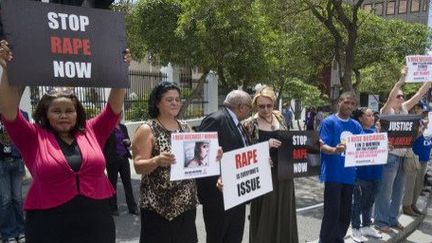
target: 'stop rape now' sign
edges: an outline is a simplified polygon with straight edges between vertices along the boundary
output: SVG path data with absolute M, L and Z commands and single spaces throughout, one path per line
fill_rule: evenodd
M 123 61 L 124 51 L 126 47 L 126 41 L 124 25 L 124 18 L 121 13 L 105 10 L 86 8 L 55 4 L 49 4 L 25 0 L 3 0 L 1 5 L 2 9 L 2 20 L 5 36 L 13 53 L 13 59 L 9 64 L 8 70 L 9 82 L 15 85 L 77 86 L 96 87 L 128 87 L 127 64 Z

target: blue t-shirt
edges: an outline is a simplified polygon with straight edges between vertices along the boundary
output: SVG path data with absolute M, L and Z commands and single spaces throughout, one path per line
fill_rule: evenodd
M 328 154 L 321 152 L 321 171 L 320 178 L 321 182 L 332 182 L 346 184 L 354 184 L 356 176 L 356 167 L 344 167 L 345 157 L 344 153 L 334 154 Z M 327 145 L 334 147 L 341 142 L 341 137 L 345 139 L 348 135 L 355 134 L 362 134 L 363 130 L 359 123 L 351 118 L 345 121 L 340 119 L 335 115 L 331 115 L 323 120 L 321 124 L 320 135 L 320 139 Z
M 422 134 L 421 136 L 416 139 L 414 143 L 412 148 L 414 153 L 419 156 L 419 161 L 422 163 L 426 163 L 428 162 L 430 158 L 430 154 L 432 146 L 432 138 L 430 137 L 425 138 Z
M 361 180 L 371 181 L 380 180 L 382 179 L 383 167 L 385 165 L 381 164 L 379 165 L 359 166 L 356 171 L 357 173 L 357 178 Z M 373 133 L 376 131 L 373 129 L 363 129 L 364 133 Z

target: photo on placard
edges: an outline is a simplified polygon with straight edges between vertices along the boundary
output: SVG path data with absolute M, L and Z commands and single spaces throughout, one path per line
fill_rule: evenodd
M 184 154 L 185 161 L 184 159 L 184 167 L 187 168 L 192 168 L 205 167 L 209 165 L 209 159 L 210 141 L 202 140 L 204 141 L 186 141 L 183 143 L 185 156 Z

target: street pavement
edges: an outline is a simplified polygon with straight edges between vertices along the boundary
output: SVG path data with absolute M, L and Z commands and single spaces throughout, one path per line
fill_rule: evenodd
M 317 242 L 320 228 L 323 211 L 323 184 L 319 183 L 318 177 L 310 177 L 308 178 L 299 178 L 295 179 L 295 186 L 299 242 Z M 420 208 L 425 208 L 428 201 L 427 214 L 423 223 L 420 219 L 402 215 L 400 219 L 402 224 L 408 228 L 411 227 L 414 232 L 405 239 L 401 239 L 396 237 L 407 237 L 408 233 L 401 234 L 396 232 L 395 234 L 385 236 L 384 240 L 371 240 L 367 242 L 393 242 L 416 243 L 432 243 L 432 210 L 430 198 L 421 197 L 419 202 Z M 125 200 L 123 186 L 119 177 L 117 188 L 118 190 L 118 202 L 120 215 L 114 217 L 116 228 L 116 237 L 118 243 L 138 243 L 140 232 L 140 216 L 137 216 L 129 214 Z M 198 206 L 196 222 L 199 243 L 205 243 L 205 231 L 201 206 Z M 131 164 L 132 178 L 132 184 L 135 197 L 138 203 L 139 195 L 140 176 L 135 173 Z M 249 214 L 249 207 L 247 207 L 245 230 L 243 239 L 243 243 L 248 243 L 249 226 L 249 222 L 247 218 Z M 350 230 L 346 238 L 346 242 L 353 242 L 350 238 Z M 24 185 L 24 194 L 27 191 L 29 184 Z M 394 242 L 392 239 L 398 239 Z

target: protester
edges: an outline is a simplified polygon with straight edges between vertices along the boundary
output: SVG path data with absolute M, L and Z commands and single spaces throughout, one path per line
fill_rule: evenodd
M 22 188 L 23 178 L 25 174 L 24 163 L 20 153 L 11 141 L 9 136 L 0 119 L 0 204 L 0 235 L 2 239 L 2 242 L 16 242 L 21 243 L 25 242 L 24 229 L 24 220 L 23 205 Z M 20 111 L 27 121 L 28 119 L 28 115 L 25 111 Z
M 315 117 L 315 130 L 318 130 L 319 131 L 322 120 L 325 118 L 323 111 L 323 108 L 321 107 L 319 107 L 317 111 L 317 113 Z
M 432 146 L 431 135 L 425 136 L 423 134 L 428 122 L 427 119 L 427 114 L 428 109 L 426 105 L 420 102 L 413 108 L 416 114 L 423 115 L 425 119 L 421 121 L 419 132 L 419 137 L 415 141 L 412 148 L 413 152 L 419 157 L 415 157 L 415 163 L 412 164 L 416 166 L 408 166 L 411 165 L 404 160 L 404 171 L 406 175 L 405 191 L 402 203 L 403 205 L 403 213 L 412 216 L 417 216 L 423 213 L 416 207 L 417 200 L 420 194 L 423 189 L 423 185 L 424 176 L 426 172 L 427 163 L 428 163 Z
M 329 116 L 322 121 L 320 131 L 321 153 L 321 171 L 320 180 L 325 183 L 324 194 L 324 213 L 321 226 L 320 235 L 320 243 L 329 243 L 344 242 L 344 238 L 350 223 L 351 213 L 353 185 L 355 181 L 355 167 L 344 167 L 346 143 L 347 136 L 354 134 L 359 134 L 363 133 L 363 129 L 358 122 L 350 118 L 351 115 L 357 103 L 355 94 L 348 92 L 343 92 L 338 100 L 338 106 L 337 113 Z
M 203 206 L 203 213 L 206 231 L 206 243 L 219 243 L 224 242 L 237 243 L 241 243 L 244 229 L 245 211 L 245 203 L 224 211 L 223 196 L 221 190 L 223 183 L 215 176 L 197 179 L 198 190 L 198 194 L 200 201 Z M 213 131 L 218 132 L 219 145 L 222 146 L 223 151 L 226 152 L 247 146 L 249 143 L 243 127 L 239 122 L 248 117 L 251 109 L 251 97 L 246 92 L 239 90 L 234 90 L 227 95 L 223 104 L 224 107 L 204 118 L 199 128 L 199 131 Z
M 0 44 L 0 63 L 3 68 L 0 90 L 0 109 L 2 116 L 2 121 L 8 132 L 13 142 L 21 152 L 23 159 L 33 178 L 23 209 L 27 210 L 25 228 L 26 242 L 33 243 L 67 242 L 78 243 L 104 243 L 115 242 L 115 226 L 109 207 L 108 199 L 113 195 L 114 191 L 108 179 L 104 174 L 105 164 L 102 148 L 106 140 L 113 129 L 121 113 L 125 94 L 125 89 L 112 89 L 105 109 L 94 118 L 86 121 L 84 108 L 73 93 L 56 89 L 42 97 L 36 108 L 33 116 L 35 124 L 29 123 L 18 110 L 21 97 L 18 87 L 10 86 L 7 77 L 7 62 L 13 58 L 7 43 L 4 39 Z M 130 55 L 128 50 L 125 55 L 125 60 L 129 61 Z
M 292 129 L 293 127 L 293 112 L 291 110 L 290 105 L 289 103 L 285 103 L 283 107 L 282 114 L 284 118 L 288 129 Z
M 278 149 L 281 144 L 279 137 L 281 131 L 288 129 L 281 114 L 274 109 L 274 105 L 276 98 L 274 91 L 270 87 L 264 86 L 257 90 L 252 102 L 253 108 L 257 110 L 256 114 L 248 119 L 243 123 L 250 138 L 252 143 L 257 143 L 265 141 L 269 141 L 271 161 L 272 161 L 272 177 L 273 191 L 251 201 L 250 216 L 249 243 L 259 243 L 270 242 L 275 243 L 298 242 L 298 238 L 296 212 L 294 186 L 293 178 L 279 181 L 278 176 Z
M 356 172 L 356 181 L 353 192 L 352 219 L 352 239 L 356 242 L 364 242 L 368 240 L 365 236 L 370 236 L 376 238 L 382 238 L 382 234 L 371 227 L 372 223 L 371 217 L 372 209 L 378 189 L 379 183 L 382 177 L 383 165 L 371 165 L 369 166 L 358 166 Z M 374 124 L 374 115 L 372 110 L 366 107 L 362 107 L 354 111 L 352 117 L 362 125 L 364 133 L 373 133 L 376 131 L 372 127 Z
M 194 153 L 194 157 L 190 160 L 186 162 L 185 167 L 188 168 L 194 168 L 208 165 L 209 143 L 201 141 L 195 143 Z
M 197 242 L 197 233 L 195 223 L 197 199 L 197 192 L 195 180 L 170 181 L 170 166 L 177 160 L 171 152 L 171 133 L 176 132 L 191 132 L 187 124 L 176 119 L 181 107 L 180 90 L 173 82 L 162 82 L 153 89 L 150 95 L 148 111 L 150 119 L 137 129 L 132 144 L 133 158 L 136 172 L 142 175 L 140 194 L 141 220 L 141 229 L 140 242 L 175 243 L 190 243 Z M 217 160 L 221 156 L 219 151 Z
M 117 122 L 113 132 L 111 134 L 106 142 L 103 150 L 106 161 L 106 166 L 108 177 L 112 185 L 116 192 L 110 201 L 110 204 L 112 215 L 119 216 L 117 200 L 117 181 L 119 172 L 124 189 L 127 206 L 130 214 L 138 215 L 139 214 L 136 202 L 133 193 L 131 182 L 131 174 L 129 160 L 131 157 L 129 150 L 131 144 L 126 126 L 120 123 L 121 117 Z
M 387 163 L 384 165 L 383 172 L 383 177 L 381 181 L 375 203 L 375 212 L 374 210 L 375 219 L 374 223 L 377 229 L 388 234 L 392 232 L 391 228 L 394 228 L 398 230 L 402 230 L 405 228 L 398 222 L 399 211 L 401 204 L 403 195 L 405 180 L 405 175 L 402 169 L 402 163 L 407 150 L 402 148 L 400 149 L 394 149 L 389 152 Z M 408 114 L 408 110 L 414 107 L 414 105 L 418 103 L 423 95 L 428 91 L 431 86 L 430 82 L 424 83 L 414 96 L 412 96 L 409 100 L 405 101 L 401 88 L 405 81 L 407 69 L 406 66 L 401 72 L 401 76 L 399 80 L 392 89 L 386 102 L 381 110 L 381 114 L 385 115 L 398 114 Z
M 308 109 L 306 113 L 306 117 L 304 123 L 305 121 L 305 129 L 313 131 L 315 129 L 314 127 L 315 123 L 315 119 L 316 113 L 314 108 L 312 107 Z

